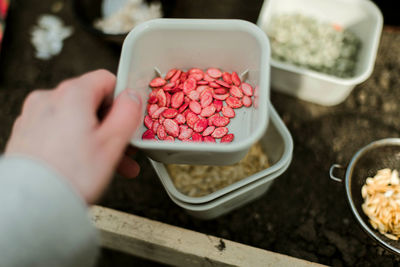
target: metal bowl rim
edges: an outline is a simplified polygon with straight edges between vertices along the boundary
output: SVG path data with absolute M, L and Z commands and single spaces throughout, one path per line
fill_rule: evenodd
M 345 189 L 348 202 L 354 215 L 366 233 L 380 244 L 380 245 L 394 253 L 400 255 L 400 249 L 394 247 L 383 240 L 373 231 L 372 231 L 370 226 L 365 223 L 361 216 L 358 212 L 356 207 L 353 201 L 352 196 L 350 189 L 350 183 L 352 174 L 354 167 L 359 159 L 363 155 L 368 151 L 374 148 L 387 145 L 396 145 L 400 146 L 400 138 L 386 138 L 379 140 L 375 141 L 365 146 L 356 152 L 352 158 L 347 168 L 345 175 Z

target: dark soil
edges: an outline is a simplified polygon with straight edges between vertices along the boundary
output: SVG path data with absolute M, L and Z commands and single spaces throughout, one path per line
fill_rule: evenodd
M 334 107 L 323 107 L 309 103 L 275 92 L 271 93 L 271 100 L 292 134 L 295 146 L 292 163 L 288 170 L 274 182 L 269 191 L 256 201 L 215 220 L 203 221 L 188 216 L 170 200 L 144 154 L 139 152 L 136 157 L 142 168 L 140 176 L 132 181 L 116 177 L 101 202 L 105 206 L 196 231 L 272 251 L 311 261 L 334 266 L 399 266 L 400 258 L 384 250 L 368 237 L 357 224 L 346 201 L 343 186 L 329 179 L 328 171 L 331 164 L 336 163 L 346 164 L 358 149 L 374 140 L 387 137 L 399 137 L 400 123 L 400 32 L 387 30 L 383 33 L 374 73 L 367 81 L 356 87 L 344 103 Z M 69 1 L 64 1 L 64 8 L 57 14 L 76 29 L 73 36 L 66 40 L 61 54 L 48 61 L 35 60 L 34 50 L 30 43 L 30 29 L 40 14 L 49 13 L 52 1 L 14 0 L 7 24 L 5 40 L 1 53 L 0 70 L 0 146 L 4 149 L 13 121 L 19 113 L 21 104 L 27 93 L 36 88 L 52 88 L 63 79 L 99 68 L 105 68 L 116 73 L 120 50 L 119 46 L 110 45 L 84 31 L 74 17 Z M 166 1 L 168 15 L 172 17 L 201 17 L 240 18 L 255 22 L 262 1 L 225 1 Z M 147 266 L 151 263 L 117 252 L 104 249 L 99 266 Z

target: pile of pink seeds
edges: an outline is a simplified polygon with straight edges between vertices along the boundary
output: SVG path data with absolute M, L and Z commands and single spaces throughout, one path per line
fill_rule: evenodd
M 248 107 L 252 106 L 253 87 L 249 84 L 241 81 L 236 72 L 228 73 L 215 68 L 210 68 L 205 71 L 197 68 L 193 68 L 185 72 L 178 69 L 170 69 L 164 78 L 157 77 L 152 80 L 149 85 L 152 89 L 148 99 L 147 114 L 144 119 L 144 124 L 148 129 L 142 134 L 142 139 L 147 140 L 157 140 L 173 141 L 177 138 L 182 141 L 207 142 L 215 142 L 219 138 L 221 143 L 232 142 L 234 138 L 234 134 L 229 132 L 227 127 L 231 119 L 235 117 L 235 109 L 240 108 L 243 106 Z

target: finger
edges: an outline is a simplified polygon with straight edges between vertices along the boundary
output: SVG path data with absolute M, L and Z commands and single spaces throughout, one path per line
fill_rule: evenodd
M 126 148 L 125 151 L 125 155 L 132 156 L 136 154 L 138 150 L 137 148 L 129 144 Z
M 126 155 L 124 155 L 120 161 L 118 166 L 117 168 L 117 172 L 122 176 L 126 178 L 134 178 L 138 176 L 140 171 L 140 167 L 138 163 L 137 162 Z
M 116 79 L 115 75 L 108 71 L 103 69 L 93 71 L 83 75 L 80 78 L 85 84 L 83 88 L 91 88 L 91 100 L 92 108 L 97 109 L 102 103 L 106 106 L 111 106 L 113 99 L 113 95 L 116 83 Z
M 98 133 L 103 143 L 107 144 L 106 148 L 111 158 L 115 160 L 119 158 L 131 137 L 133 136 L 134 132 L 138 127 L 141 121 L 142 105 L 140 97 L 132 90 L 124 90 L 115 100 L 109 112 L 101 124 L 98 130 Z
M 113 99 L 113 95 L 116 81 L 115 75 L 108 71 L 103 69 L 100 69 L 95 71 L 89 72 L 80 76 L 79 77 L 67 80 L 60 84 L 57 88 L 61 90 L 77 90 L 81 91 L 84 95 L 88 97 L 87 102 L 88 106 L 91 110 L 96 111 L 103 102 L 107 105 L 111 105 Z
M 4 151 L 6 153 L 10 152 L 9 151 L 9 147 L 11 140 L 12 140 L 15 133 L 16 132 L 18 131 L 18 128 L 20 128 L 21 122 L 21 115 L 16 118 L 12 127 L 11 133 L 9 139 L 8 138 Z
M 43 100 L 44 98 L 49 96 L 51 91 L 42 89 L 38 89 L 29 93 L 25 99 L 23 104 L 21 113 L 23 114 L 25 113 L 29 113 L 29 110 L 41 103 L 43 103 Z

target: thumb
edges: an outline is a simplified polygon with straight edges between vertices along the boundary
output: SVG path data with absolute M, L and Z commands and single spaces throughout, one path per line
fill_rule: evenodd
M 105 144 L 109 144 L 109 148 L 115 152 L 111 154 L 118 158 L 124 149 L 136 130 L 138 128 L 142 118 L 142 103 L 141 98 L 133 89 L 127 89 L 120 93 L 114 101 L 109 112 L 101 124 L 99 130 L 100 135 Z

